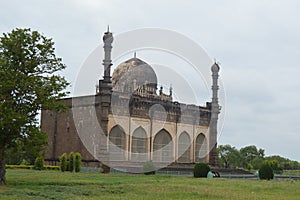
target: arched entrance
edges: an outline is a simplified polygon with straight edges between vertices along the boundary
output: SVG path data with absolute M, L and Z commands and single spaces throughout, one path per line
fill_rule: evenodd
M 126 139 L 126 135 L 124 130 L 121 126 L 117 125 L 111 129 L 109 136 L 109 146 L 110 160 L 115 161 L 125 160 L 125 155 Z
M 207 140 L 204 134 L 202 133 L 201 133 L 197 136 L 196 141 L 195 157 L 195 161 L 198 162 L 207 162 L 207 157 L 208 153 L 207 146 Z
M 180 134 L 178 141 L 178 162 L 183 163 L 189 163 L 190 161 L 190 157 L 191 141 L 189 136 L 187 132 L 184 132 Z
M 160 131 L 159 131 L 155 136 L 153 144 L 153 161 L 156 162 L 172 162 L 173 160 L 173 153 L 172 148 L 173 150 L 173 144 L 171 135 L 165 130 L 164 129 Z
M 148 158 L 147 149 L 147 136 L 146 132 L 143 128 L 139 127 L 133 133 L 132 137 L 131 152 L 131 160 L 134 161 L 146 161 Z

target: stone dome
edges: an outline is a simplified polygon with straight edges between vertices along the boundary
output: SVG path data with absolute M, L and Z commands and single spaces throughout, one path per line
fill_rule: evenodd
M 120 64 L 114 71 L 112 77 L 112 84 L 113 88 L 119 90 L 119 88 L 123 88 L 122 91 L 127 90 L 131 87 L 131 90 L 135 90 L 143 86 L 151 87 L 153 90 L 157 88 L 157 77 L 155 72 L 151 66 L 145 62 L 138 58 L 134 57 Z

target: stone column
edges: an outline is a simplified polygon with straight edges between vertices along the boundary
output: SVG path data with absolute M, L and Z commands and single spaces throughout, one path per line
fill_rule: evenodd
M 217 166 L 218 164 L 217 157 L 218 159 L 217 152 L 217 130 L 218 116 L 220 112 L 220 107 L 218 101 L 218 92 L 219 88 L 218 83 L 219 72 L 220 68 L 218 64 L 216 63 L 215 62 L 211 68 L 212 74 L 212 96 L 211 113 L 211 117 L 209 131 L 210 129 L 209 140 L 209 151 L 210 149 L 209 158 L 209 164 L 213 166 Z

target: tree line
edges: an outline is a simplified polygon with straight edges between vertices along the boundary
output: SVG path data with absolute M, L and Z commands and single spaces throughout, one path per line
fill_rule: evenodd
M 251 169 L 259 169 L 264 162 L 270 164 L 275 171 L 290 170 L 296 170 L 300 169 L 300 163 L 278 155 L 269 156 L 265 156 L 265 149 L 258 148 L 254 145 L 247 146 L 240 149 L 237 149 L 236 147 L 226 144 L 228 145 L 220 145 L 217 150 L 218 152 L 218 161 L 219 167 L 226 168 L 242 168 L 250 170 Z

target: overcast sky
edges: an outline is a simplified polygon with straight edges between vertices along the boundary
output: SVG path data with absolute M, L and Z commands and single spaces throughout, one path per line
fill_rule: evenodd
M 50 1 L 30 0 L 25 1 L 7 0 L 0 0 L 0 33 L 8 32 L 17 27 L 22 28 L 28 27 L 43 33 L 54 40 L 57 54 L 68 67 L 63 74 L 73 85 L 83 63 L 90 54 L 102 41 L 102 35 L 108 24 L 115 35 L 121 34 L 128 31 L 149 27 L 161 28 L 175 31 L 188 37 L 196 42 L 205 49 L 211 58 L 216 58 L 221 64 L 221 75 L 226 96 L 226 111 L 223 131 L 219 139 L 219 144 L 230 144 L 238 148 L 253 144 L 266 150 L 267 155 L 279 155 L 300 161 L 300 133 L 298 129 L 300 122 L 300 96 L 299 92 L 300 84 L 300 70 L 298 62 L 300 55 L 300 15 L 299 11 L 300 2 L 296 0 L 241 0 L 183 1 L 175 0 L 169 1 L 155 0 L 147 1 L 137 0 L 133 1 L 113 0 L 109 1 L 99 0 L 95 1 L 89 0 L 82 1 L 76 0 L 71 1 L 55 0 Z M 176 62 L 170 57 L 166 58 L 169 66 Z M 93 95 L 94 85 L 85 91 Z M 147 57 L 147 53 L 143 52 L 137 56 Z M 209 101 L 210 97 L 205 94 L 204 101 Z M 158 61 L 148 60 L 151 56 L 145 60 L 154 63 Z M 156 56 L 163 58 L 162 54 Z M 101 72 L 99 67 L 99 78 Z

